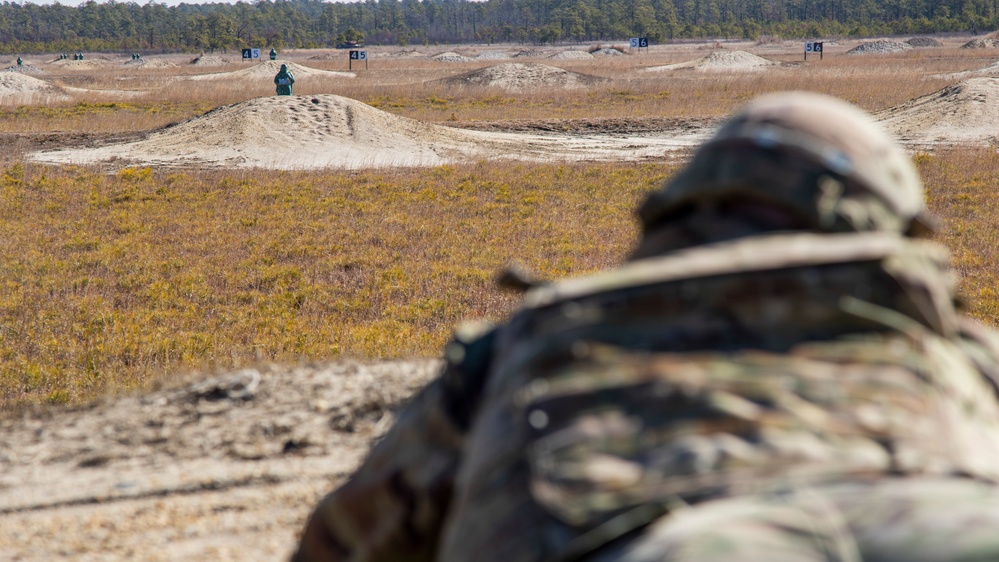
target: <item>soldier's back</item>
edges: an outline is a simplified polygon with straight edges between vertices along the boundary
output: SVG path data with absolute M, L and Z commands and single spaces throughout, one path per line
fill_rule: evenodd
M 999 414 L 990 382 L 962 347 L 960 322 L 950 300 L 952 278 L 946 270 L 946 252 L 937 246 L 892 235 L 867 233 L 830 236 L 809 234 L 765 236 L 692 249 L 636 262 L 597 276 L 540 287 L 527 295 L 525 307 L 496 334 L 481 407 L 472 426 L 443 545 L 442 560 L 576 560 L 596 554 L 659 519 L 681 525 L 678 508 L 735 500 L 741 508 L 718 512 L 743 515 L 749 529 L 809 518 L 789 515 L 811 507 L 800 490 L 835 489 L 850 497 L 871 498 L 849 486 L 902 477 L 943 478 L 964 475 L 993 482 L 999 475 Z M 840 515 L 837 525 L 814 536 L 836 536 L 848 522 Z M 733 523 L 728 543 L 747 530 Z M 755 541 L 735 541 L 742 548 L 758 548 Z

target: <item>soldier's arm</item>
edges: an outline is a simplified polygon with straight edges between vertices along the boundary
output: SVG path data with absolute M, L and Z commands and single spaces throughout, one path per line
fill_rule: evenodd
M 340 488 L 322 500 L 308 522 L 293 562 L 338 561 L 432 561 L 454 488 L 454 481 L 460 464 L 466 431 L 474 414 L 485 379 L 493 332 L 468 340 L 459 332 L 447 350 L 447 361 L 441 376 L 417 394 L 401 412 L 392 428 L 375 447 L 357 472 Z

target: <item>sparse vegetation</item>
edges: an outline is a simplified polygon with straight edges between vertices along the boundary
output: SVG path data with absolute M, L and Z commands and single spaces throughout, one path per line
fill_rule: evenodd
M 0 406 L 26 401 L 76 402 L 109 391 L 135 387 L 163 373 L 268 360 L 286 362 L 337 357 L 435 356 L 456 324 L 466 317 L 500 318 L 516 299 L 493 288 L 492 278 L 507 260 L 518 259 L 547 279 L 608 267 L 622 258 L 635 236 L 630 215 L 639 195 L 661 181 L 669 169 L 664 165 L 613 164 L 566 166 L 495 164 L 359 173 L 299 173 L 155 172 L 148 168 L 122 170 L 113 176 L 79 168 L 52 169 L 15 163 L 0 172 L 0 207 L 8 211 L 0 227 Z
M 22 163 L 15 149 L 0 155 L 0 410 L 31 402 L 73 403 L 183 371 L 269 360 L 288 362 L 345 357 L 436 356 L 454 325 L 466 317 L 500 318 L 517 299 L 492 287 L 492 277 L 508 259 L 519 259 L 544 277 L 578 274 L 613 265 L 626 253 L 635 236 L 631 212 L 639 196 L 671 173 L 671 164 L 518 164 L 489 162 L 427 169 L 296 173 L 220 170 L 57 168 Z M 847 57 L 759 74 L 697 74 L 661 76 L 637 72 L 637 68 L 697 58 L 697 51 L 667 51 L 624 60 L 563 63 L 572 70 L 616 78 L 613 84 L 580 91 L 544 90 L 523 94 L 398 82 L 404 69 L 430 79 L 477 67 L 382 59 L 376 69 L 354 80 L 306 81 L 296 93 L 340 93 L 396 114 L 432 121 L 577 118 L 720 117 L 759 93 L 796 88 L 832 92 L 875 112 L 937 89 L 947 82 L 933 75 L 983 66 L 992 59 L 973 50 L 939 49 L 931 56 L 909 53 L 871 57 L 862 65 Z M 999 323 L 996 259 L 999 158 L 993 150 L 965 148 L 915 156 L 928 186 L 930 205 L 940 221 L 940 239 L 953 250 L 973 314 L 992 324 Z M 79 100 L 47 106 L 0 106 L 0 132 L 9 135 L 28 133 L 115 133 L 148 130 L 256 96 L 272 94 L 272 85 L 178 82 L 141 101 Z M 111 89 L 121 77 L 105 72 L 66 80 L 78 86 Z M 188 68 L 146 72 L 129 86 L 160 88 L 170 76 Z M 790 62 L 798 55 L 766 55 Z M 314 66 L 343 70 L 333 63 Z

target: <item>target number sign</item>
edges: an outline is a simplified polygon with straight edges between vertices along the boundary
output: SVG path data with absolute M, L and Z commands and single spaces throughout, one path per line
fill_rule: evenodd
M 367 60 L 367 55 L 366 51 L 355 50 L 351 50 L 349 53 L 349 58 L 352 60 Z
M 823 42 L 805 42 L 805 52 L 810 53 L 823 53 Z

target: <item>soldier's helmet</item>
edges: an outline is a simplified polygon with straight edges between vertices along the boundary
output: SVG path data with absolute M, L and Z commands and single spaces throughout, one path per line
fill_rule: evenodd
M 698 149 L 689 165 L 648 197 L 637 213 L 646 231 L 667 223 L 670 219 L 702 206 L 714 206 L 735 200 L 755 201 L 781 207 L 810 229 L 822 232 L 884 231 L 915 235 L 928 233 L 922 183 L 909 157 L 874 122 L 868 114 L 845 101 L 815 93 L 793 92 L 768 95 L 757 99 L 727 121 L 708 142 Z
M 280 67 L 280 71 L 282 72 L 286 72 L 288 69 L 287 64 L 281 64 Z

